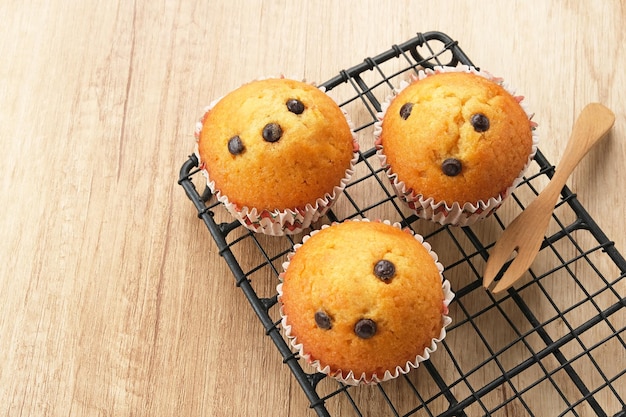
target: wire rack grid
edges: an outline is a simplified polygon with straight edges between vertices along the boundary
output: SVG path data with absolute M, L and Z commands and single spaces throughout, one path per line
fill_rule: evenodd
M 260 324 L 307 397 L 311 410 L 319 416 L 510 416 L 603 416 L 626 417 L 626 261 L 568 188 L 563 189 L 541 249 L 538 261 L 516 286 L 497 296 L 483 289 L 481 274 L 490 249 L 503 229 L 546 184 L 555 170 L 539 150 L 523 181 L 506 204 L 493 215 L 471 227 L 444 227 L 419 219 L 396 198 L 377 159 L 371 136 L 382 102 L 400 82 L 422 69 L 440 65 L 474 65 L 454 40 L 442 32 L 425 32 L 353 67 L 322 84 L 352 117 L 362 147 L 355 175 L 323 223 L 359 217 L 394 220 L 424 236 L 438 254 L 456 296 L 449 309 L 453 322 L 439 350 L 416 370 L 394 380 L 372 386 L 349 387 L 315 372 L 289 348 L 281 330 L 275 289 L 283 260 L 303 235 L 275 237 L 253 234 L 234 221 L 213 198 L 198 174 L 198 161 L 193 155 L 182 165 L 179 181 L 206 226 L 239 287 L 259 319 Z

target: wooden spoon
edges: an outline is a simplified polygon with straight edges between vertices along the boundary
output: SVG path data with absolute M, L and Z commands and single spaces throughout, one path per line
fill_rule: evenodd
M 568 178 L 576 166 L 587 153 L 608 131 L 614 124 L 615 117 L 612 111 L 598 103 L 590 103 L 582 111 L 575 123 L 568 143 L 561 160 L 551 180 L 545 188 L 506 229 L 497 241 L 490 253 L 483 275 L 483 285 L 487 289 L 497 274 L 510 258 L 513 252 L 517 252 L 515 257 L 493 290 L 496 293 L 510 287 L 530 266 L 539 251 L 553 211 L 563 188 Z

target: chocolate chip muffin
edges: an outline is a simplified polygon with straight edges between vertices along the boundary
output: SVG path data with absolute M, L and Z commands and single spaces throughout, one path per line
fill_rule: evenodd
M 394 378 L 416 367 L 436 349 L 436 342 L 445 337 L 445 327 L 451 321 L 447 315 L 447 307 L 453 296 L 446 281 L 441 277 L 443 268 L 430 248 L 420 236 L 404 230 L 397 224 L 353 220 L 326 226 L 314 232 L 295 248 L 281 275 L 282 282 L 278 287 L 283 326 L 295 349 L 318 370 L 349 384 L 372 383 Z
M 388 104 L 384 112 L 380 114 L 375 133 L 379 154 L 397 192 L 420 216 L 446 224 L 467 225 L 490 214 L 519 182 L 523 173 L 536 151 L 535 124 L 521 104 L 522 97 L 514 95 L 505 88 L 501 80 L 467 67 L 454 68 L 440 68 L 434 71 L 421 72 L 419 78 L 403 88 Z
M 317 87 L 303 82 L 282 78 L 255 80 L 229 93 L 207 110 L 196 130 L 197 150 L 200 166 L 207 177 L 209 186 L 232 214 L 251 230 L 272 234 L 294 233 L 299 232 L 326 212 L 332 203 L 342 191 L 351 174 L 357 147 L 347 116 L 330 97 Z

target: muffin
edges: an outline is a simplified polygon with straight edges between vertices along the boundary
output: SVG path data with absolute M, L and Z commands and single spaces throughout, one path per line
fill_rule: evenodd
M 447 315 L 449 302 L 454 298 L 448 283 L 442 276 L 443 267 L 430 247 L 421 237 L 388 222 L 374 222 L 353 220 L 325 226 L 307 236 L 295 249 L 283 266 L 278 292 L 282 318 L 281 323 L 293 348 L 319 372 L 326 373 L 347 384 L 374 383 L 394 378 L 417 367 L 421 361 L 426 360 L 445 336 L 445 327 L 452 321 Z
M 523 98 L 508 91 L 501 80 L 469 67 L 447 68 L 440 67 L 434 70 L 421 71 L 417 79 L 401 88 L 397 95 L 387 102 L 375 127 L 376 145 L 384 167 L 398 195 L 420 216 L 443 224 L 468 225 L 491 214 L 519 183 L 537 148 L 535 124 L 521 103 Z
M 238 88 L 209 106 L 196 129 L 197 148 L 196 153 L 210 189 L 225 206 L 229 212 L 245 226 L 253 231 L 276 235 L 298 233 L 325 214 L 347 183 L 357 156 L 358 147 L 346 113 L 322 90 L 304 82 L 282 78 L 271 78 L 253 81 Z

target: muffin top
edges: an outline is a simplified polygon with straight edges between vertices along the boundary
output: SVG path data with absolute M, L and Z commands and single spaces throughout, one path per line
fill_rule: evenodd
M 498 83 L 476 74 L 465 72 L 440 72 L 413 82 L 401 91 L 391 102 L 382 120 L 382 129 L 378 142 L 390 168 L 405 185 L 407 189 L 438 202 L 476 203 L 500 196 L 520 174 L 526 165 L 533 146 L 532 127 L 528 116 L 519 103 L 520 98 L 515 97 Z
M 348 221 L 325 228 L 314 234 L 297 249 L 284 273 L 280 300 L 287 325 L 291 326 L 290 336 L 294 336 L 312 361 L 319 360 L 322 367 L 330 366 L 331 374 L 343 373 L 344 378 L 351 370 L 357 380 L 363 375 L 368 379 L 375 375 L 382 379 L 386 369 L 393 373 L 397 366 L 405 367 L 408 361 L 414 362 L 442 331 L 442 315 L 445 310 L 441 276 L 438 264 L 423 244 L 411 234 L 396 227 L 379 222 Z
M 301 82 L 282 78 L 253 81 L 242 86 L 223 97 L 204 116 L 197 136 L 200 161 L 217 190 L 238 206 L 266 210 L 302 209 L 308 204 L 315 205 L 316 200 L 332 193 L 334 187 L 340 183 L 350 166 L 355 146 L 353 135 L 344 113 L 331 98 L 317 87 Z

